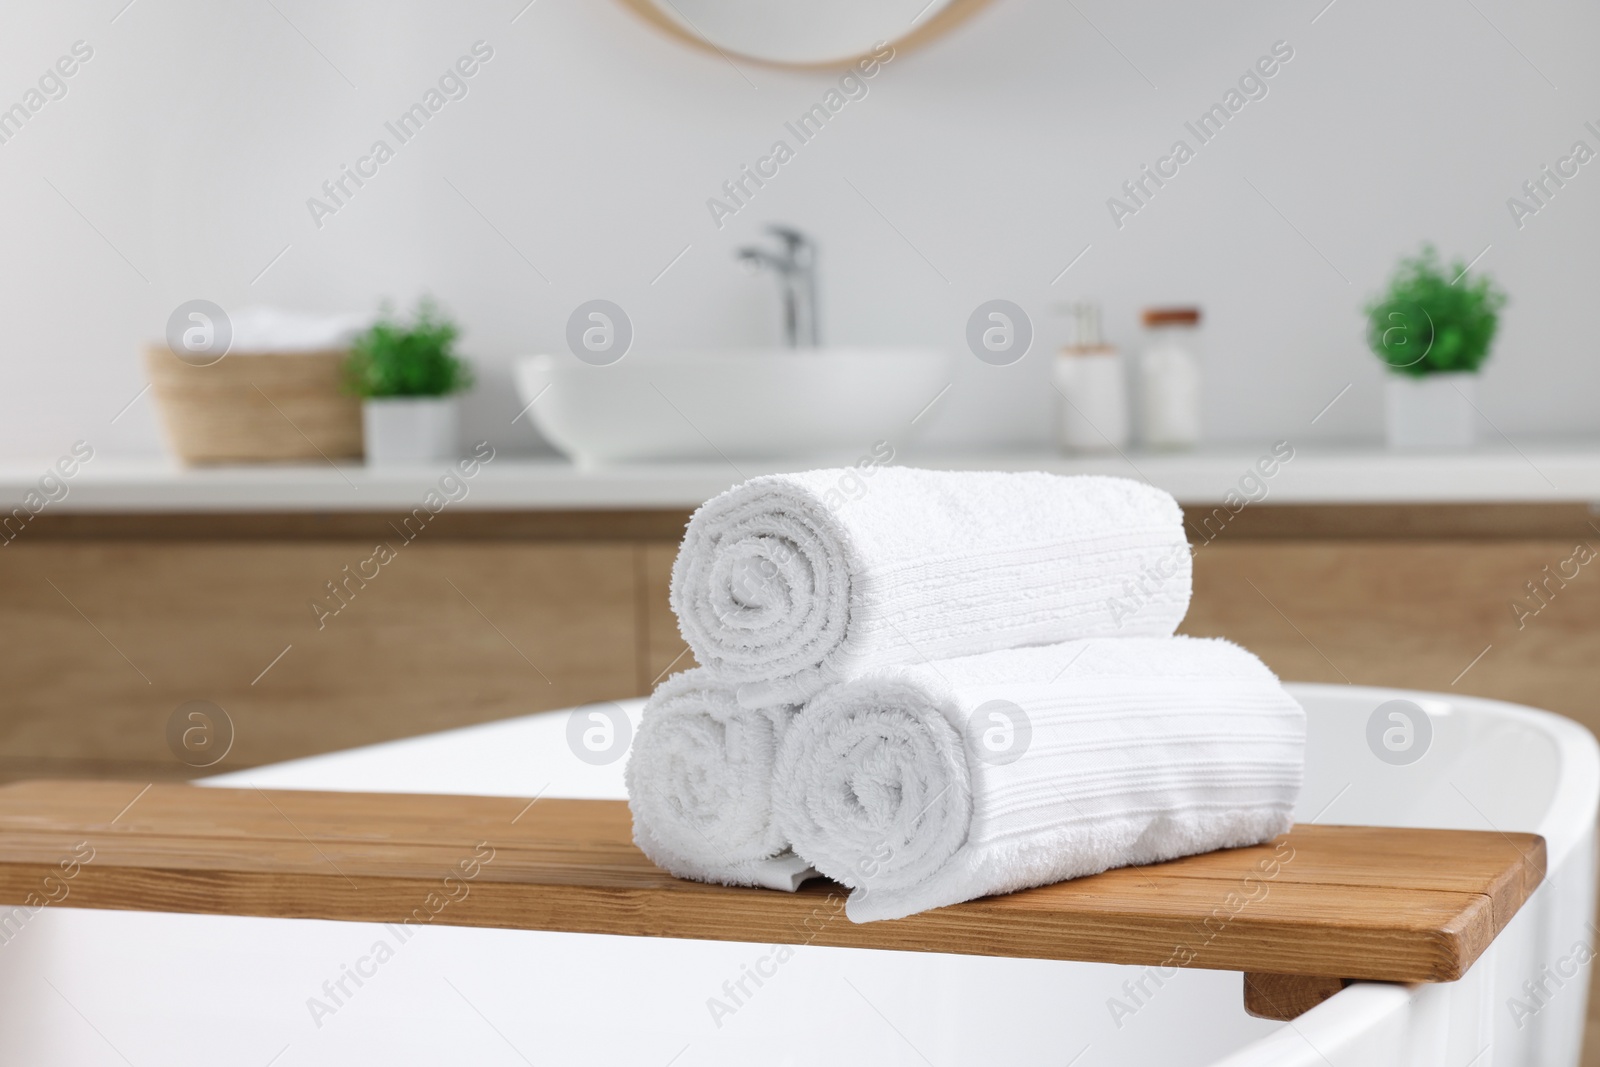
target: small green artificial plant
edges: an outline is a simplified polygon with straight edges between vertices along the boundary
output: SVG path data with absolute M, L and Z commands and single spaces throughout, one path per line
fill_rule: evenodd
M 1385 293 L 1367 306 L 1369 347 L 1396 373 L 1416 377 L 1445 372 L 1476 372 L 1488 357 L 1498 324 L 1498 313 L 1507 298 L 1488 276 L 1467 277 L 1467 264 L 1457 259 L 1446 272 L 1433 246 L 1425 245 L 1419 255 L 1402 260 Z
M 452 351 L 460 330 L 428 296 L 420 299 L 409 325 L 397 319 L 386 302 L 377 321 L 354 341 L 346 369 L 350 391 L 363 398 L 420 397 L 442 397 L 468 388 L 473 383 L 469 366 Z

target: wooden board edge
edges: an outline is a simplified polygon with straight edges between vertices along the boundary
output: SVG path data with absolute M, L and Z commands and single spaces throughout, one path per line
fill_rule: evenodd
M 682 890 L 547 884 L 532 898 L 524 884 L 486 881 L 446 883 L 442 878 L 311 875 L 304 872 L 234 872 L 84 864 L 71 879 L 62 879 L 55 864 L 33 861 L 0 868 L 0 908 L 38 906 L 39 894 L 56 906 L 113 910 L 386 923 L 421 921 L 442 925 L 951 954 L 951 945 L 962 945 L 960 954 L 1218 970 L 1257 970 L 1264 962 L 1258 947 L 1265 939 L 1319 949 L 1321 940 L 1303 923 L 1241 921 L 1236 935 L 1188 959 L 1173 953 L 1164 941 L 1132 942 L 1098 917 L 1076 920 L 1075 928 L 1051 944 L 1048 932 L 962 905 L 890 922 L 854 924 L 845 916 L 843 892 L 795 896 L 787 913 L 773 913 L 768 894 L 705 885 L 695 893 L 704 899 L 684 909 Z M 1415 938 L 1402 959 L 1393 954 L 1394 932 L 1376 928 L 1346 940 L 1345 960 L 1306 960 L 1307 971 L 1333 971 L 1341 978 L 1396 981 L 1448 981 L 1459 977 L 1490 941 L 1488 897 L 1477 895 L 1458 929 Z M 40 890 L 53 884 L 61 895 Z

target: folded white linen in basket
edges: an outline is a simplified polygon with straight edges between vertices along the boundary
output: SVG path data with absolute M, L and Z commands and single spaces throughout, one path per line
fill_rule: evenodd
M 1024 473 L 958 472 L 884 467 L 862 480 L 852 468 L 756 477 L 714 498 L 694 513 L 672 571 L 671 602 L 684 637 L 702 665 L 715 669 L 746 706 L 801 703 L 823 688 L 876 665 L 904 663 L 1099 636 L 1170 636 L 1188 609 L 1192 568 L 1180 509 L 1169 493 L 1121 478 Z M 840 486 L 866 486 L 847 501 Z
M 1305 720 L 1303 711 L 1258 658 L 1223 640 L 1174 637 L 1089 640 L 875 670 L 817 695 L 790 727 L 779 752 L 774 793 L 780 831 L 818 871 L 852 888 L 846 915 L 858 922 L 894 918 L 983 896 L 1210 850 L 1259 843 L 1288 830 L 1303 774 Z
M 646 705 L 625 772 L 636 845 L 657 865 L 681 878 L 735 885 L 758 885 L 792 892 L 815 871 L 791 853 L 774 821 L 770 799 L 777 746 L 793 715 L 793 708 L 746 709 L 739 707 L 731 689 L 719 686 L 704 668 L 677 674 L 659 686 Z

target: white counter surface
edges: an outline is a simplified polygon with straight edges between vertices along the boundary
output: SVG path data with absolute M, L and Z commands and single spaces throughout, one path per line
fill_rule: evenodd
M 1488 447 L 1458 454 L 1399 454 L 1372 448 L 1303 445 L 1265 481 L 1267 503 L 1600 502 L 1600 443 Z M 447 471 L 445 466 L 371 469 L 359 465 L 271 466 L 186 469 L 171 463 L 95 458 L 65 481 L 67 492 L 47 485 L 56 498 L 43 509 L 51 513 L 260 512 L 386 511 L 416 507 Z M 778 464 L 767 462 L 666 463 L 582 469 L 562 460 L 500 456 L 467 482 L 467 496 L 450 504 L 451 509 L 516 510 L 690 508 L 750 475 L 828 465 L 822 462 Z M 1110 474 L 1147 479 L 1188 504 L 1219 504 L 1272 448 L 1220 447 L 1189 453 L 1086 457 L 1039 454 L 902 455 L 896 462 L 917 466 Z M 0 463 L 0 502 L 7 512 L 37 488 L 51 461 Z M 1245 483 L 1250 495 L 1260 497 L 1261 490 Z

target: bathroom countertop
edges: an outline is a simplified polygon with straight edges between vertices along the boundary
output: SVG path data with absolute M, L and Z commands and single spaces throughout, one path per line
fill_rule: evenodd
M 1453 454 L 1403 454 L 1372 447 L 1302 445 L 1268 477 L 1253 476 L 1258 460 L 1271 462 L 1272 446 L 1219 446 L 1188 453 L 1074 456 L 1017 453 L 907 454 L 896 462 L 933 467 L 1109 474 L 1147 479 L 1189 505 L 1221 504 L 1230 491 L 1259 502 L 1306 504 L 1381 503 L 1543 503 L 1600 501 L 1600 442 L 1490 447 Z M 361 465 L 243 466 L 187 469 L 166 461 L 97 458 L 82 466 L 61 488 L 39 483 L 52 461 L 0 463 L 0 501 L 8 512 L 32 491 L 54 497 L 43 510 L 62 513 L 331 512 L 382 511 L 416 507 L 447 473 L 446 466 L 369 469 Z M 750 475 L 830 465 L 825 462 L 672 462 L 584 468 L 559 459 L 501 456 L 467 480 L 466 496 L 452 502 L 452 508 L 493 511 L 688 509 Z

